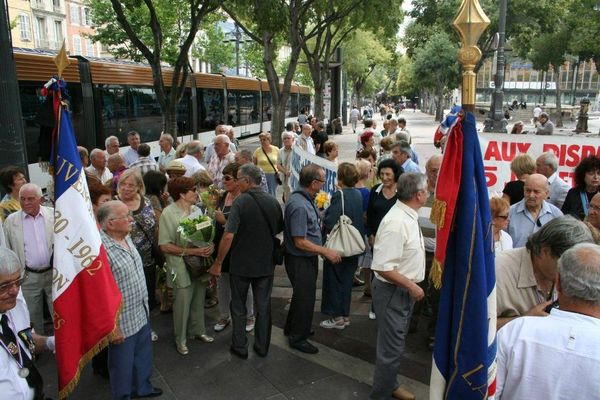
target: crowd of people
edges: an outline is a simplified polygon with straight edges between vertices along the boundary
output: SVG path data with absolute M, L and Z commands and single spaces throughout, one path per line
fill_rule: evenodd
M 162 390 L 152 385 L 152 341 L 160 340 L 151 327 L 150 311 L 172 312 L 174 352 L 189 356 L 188 340 L 211 344 L 215 338 L 206 330 L 205 307 L 218 304 L 218 317 L 211 329 L 218 333 L 231 326 L 231 354 L 248 359 L 248 332 L 254 331 L 253 351 L 260 357 L 268 356 L 271 337 L 271 293 L 278 256 L 284 247 L 284 266 L 293 291 L 284 330 L 291 348 L 311 355 L 320 352 L 311 340 L 320 256 L 323 260 L 322 313 L 328 317 L 318 324 L 323 329 L 343 330 L 351 324 L 352 286 L 364 285 L 364 295 L 373 298 L 369 318 L 377 321 L 377 340 L 375 370 L 370 399 L 415 399 L 414 395 L 397 381 L 407 333 L 415 331 L 421 315 L 430 316 L 426 346 L 433 350 L 439 291 L 426 281 L 435 251 L 435 226 L 429 221 L 442 155 L 430 156 L 422 169 L 404 118 L 386 117 L 381 131 L 373 119 L 365 118 L 357 140 L 357 161 L 338 163 L 339 147 L 327 136 L 324 123 L 303 114 L 300 122 L 287 124 L 280 149 L 273 145 L 271 133 L 260 133 L 260 144 L 254 152 L 239 148 L 232 127 L 217 125 L 213 141 L 207 146 L 196 140 L 178 146 L 169 134 L 160 135 L 160 154 L 156 162 L 136 131 L 128 134 L 129 149 L 121 153 L 117 137 L 106 138 L 105 149 L 79 149 L 96 220 L 116 282 L 123 296 L 123 307 L 110 346 L 93 359 L 94 371 L 110 380 L 113 399 L 161 396 Z M 596 244 L 600 239 L 600 157 L 588 156 L 575 167 L 573 188 L 557 175 L 558 159 L 550 151 L 534 159 L 526 153 L 515 157 L 510 166 L 517 180 L 507 183 L 502 196 L 490 198 L 492 229 L 496 253 L 499 398 L 543 398 L 576 390 L 589 399 L 600 393 L 598 382 L 584 373 L 569 372 L 569 382 L 561 385 L 552 379 L 552 371 L 569 369 L 551 360 L 565 356 L 574 370 L 593 371 L 600 365 L 600 350 L 595 343 L 600 332 L 600 248 Z M 34 371 L 32 343 L 37 350 L 54 349 L 51 327 L 44 323 L 44 308 L 52 314 L 51 300 L 54 214 L 49 199 L 15 167 L 0 169 L 0 183 L 7 193 L 0 203 L 0 313 L 2 317 L 2 365 L 8 365 L 5 376 L 0 376 L 0 392 L 22 399 L 41 398 L 40 375 L 21 376 L 24 366 Z M 315 201 L 325 183 L 325 169 L 312 162 L 300 169 L 297 189 L 290 186 L 293 145 L 337 164 L 337 190 L 326 205 Z M 327 244 L 326 237 L 339 228 L 344 215 L 364 240 L 364 253 L 345 256 Z M 215 232 L 200 241 L 190 239 L 185 222 L 209 221 Z M 31 344 L 7 336 L 32 326 Z M 542 369 L 534 366 L 538 352 L 544 361 Z M 10 340 L 18 345 L 15 353 L 7 347 Z

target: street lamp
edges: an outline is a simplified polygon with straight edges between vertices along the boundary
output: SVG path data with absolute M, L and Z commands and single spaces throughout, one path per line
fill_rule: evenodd
M 507 123 L 503 111 L 503 91 L 505 68 L 505 56 L 504 52 L 505 34 L 507 7 L 507 0 L 500 0 L 499 17 L 498 32 L 496 38 L 496 50 L 497 54 L 496 67 L 496 73 L 494 77 L 494 91 L 492 97 L 492 103 L 489 117 L 484 121 L 484 132 L 492 132 L 507 133 L 506 127 Z

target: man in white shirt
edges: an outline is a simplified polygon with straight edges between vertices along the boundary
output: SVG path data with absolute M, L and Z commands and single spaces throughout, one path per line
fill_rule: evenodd
M 221 124 L 215 128 L 215 138 L 220 135 L 227 135 L 230 139 L 228 146 L 230 151 L 234 154 L 237 150 L 236 146 L 231 138 L 231 133 L 230 126 Z M 212 142 L 206 147 L 204 154 L 204 163 L 208 164 L 215 152 L 214 143 L 214 137 Z
M 414 395 L 399 385 L 397 379 L 411 315 L 415 302 L 424 298 L 424 292 L 418 284 L 425 278 L 425 251 L 423 238 L 418 223 L 418 211 L 427 201 L 429 193 L 425 175 L 421 173 L 403 173 L 397 181 L 397 201 L 380 223 L 375 240 L 373 258 L 371 269 L 376 273 L 373 282 L 373 301 L 378 327 L 375 369 L 372 389 L 369 400 L 387 400 L 392 396 L 399 399 L 415 399 Z
M 139 158 L 139 156 L 137 152 L 138 148 L 141 143 L 140 136 L 138 132 L 134 131 L 130 131 L 128 134 L 127 140 L 130 147 L 126 152 L 125 150 L 124 156 L 127 166 L 129 166 Z
M 311 136 L 312 130 L 312 126 L 309 124 L 303 124 L 302 127 L 302 133 L 299 138 L 294 143 L 304 150 L 314 155 L 316 152 L 313 140 Z
M 107 160 L 108 156 L 106 152 L 100 149 L 96 148 L 91 151 L 90 155 L 91 165 L 85 169 L 86 172 L 99 179 L 103 184 L 108 181 L 112 179 L 113 175 L 107 167 Z
M 355 104 L 350 112 L 350 120 L 352 127 L 354 133 L 356 133 L 356 130 L 359 118 L 360 118 L 360 112 L 356 105 Z
M 188 178 L 197 172 L 205 169 L 200 163 L 203 153 L 203 147 L 202 143 L 198 139 L 193 141 L 189 142 L 187 149 L 187 154 L 180 160 L 186 168 L 186 173 L 183 175 Z
M 597 375 L 600 368 L 600 346 L 598 346 L 600 335 L 600 247 L 594 244 L 579 244 L 563 253 L 558 263 L 558 275 L 556 287 L 558 291 L 558 309 L 552 309 L 548 317 L 523 317 L 512 321 L 498 331 L 497 378 L 496 398 L 501 399 L 595 399 L 600 393 L 600 380 Z
M 2 369 L 0 376 L 0 395 L 3 399 L 22 400 L 44 399 L 43 391 L 44 387 L 41 375 L 32 360 L 32 351 L 35 347 L 36 352 L 46 349 L 54 351 L 54 337 L 42 337 L 31 331 L 29 315 L 25 301 L 20 290 L 25 278 L 23 267 L 15 253 L 7 248 L 0 247 L 0 340 L 2 344 L 0 351 L 0 365 Z
M 172 135 L 166 133 L 162 133 L 159 139 L 159 146 L 161 150 L 158 159 L 158 164 L 161 172 L 165 172 L 166 167 L 169 162 L 175 159 L 176 155 L 176 151 L 173 146 L 174 140 Z
M 533 120 L 534 126 L 539 120 L 540 115 L 543 111 L 542 109 L 539 105 L 535 105 L 537 106 L 533 109 Z
M 114 154 L 119 153 L 119 139 L 115 136 L 110 136 L 106 138 L 105 143 L 105 147 L 106 151 L 109 156 Z
M 549 186 L 549 202 L 558 208 L 561 209 L 570 187 L 564 180 L 559 177 L 557 173 L 558 165 L 558 159 L 554 152 L 544 152 L 536 159 L 536 172 L 543 175 L 547 178 Z

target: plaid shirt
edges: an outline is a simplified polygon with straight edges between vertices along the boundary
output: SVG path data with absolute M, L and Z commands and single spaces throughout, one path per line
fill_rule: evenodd
M 123 304 L 119 319 L 119 326 L 123 334 L 126 338 L 133 335 L 149 322 L 149 317 L 148 296 L 144 274 L 142 260 L 129 236 L 125 238 L 130 250 L 124 248 L 104 232 L 101 230 L 101 238 L 106 251 L 115 280 L 121 292 L 123 300 Z
M 140 172 L 142 176 L 147 172 L 151 170 L 158 171 L 159 171 L 159 167 L 157 163 L 152 159 L 149 157 L 140 157 L 140 158 L 132 163 L 129 167 L 131 169 L 135 168 L 139 169 Z

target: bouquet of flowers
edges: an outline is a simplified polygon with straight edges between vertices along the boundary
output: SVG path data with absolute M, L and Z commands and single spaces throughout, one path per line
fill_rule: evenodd
M 323 210 L 327 208 L 330 204 L 330 202 L 331 198 L 329 193 L 324 191 L 320 191 L 316 196 L 315 198 L 315 202 L 318 209 Z
M 220 190 L 213 185 L 210 185 L 207 189 L 203 191 L 199 194 L 202 204 L 206 209 L 206 211 L 209 216 L 213 216 L 218 204 L 219 198 L 221 194 Z
M 191 244 L 196 247 L 205 247 L 211 244 L 215 235 L 215 228 L 214 221 L 210 216 L 199 213 L 195 213 L 181 220 L 177 230 L 180 233 L 182 238 Z M 212 256 L 204 257 L 189 255 L 184 255 L 183 258 L 187 269 L 193 279 L 197 278 L 208 271 L 214 260 Z

